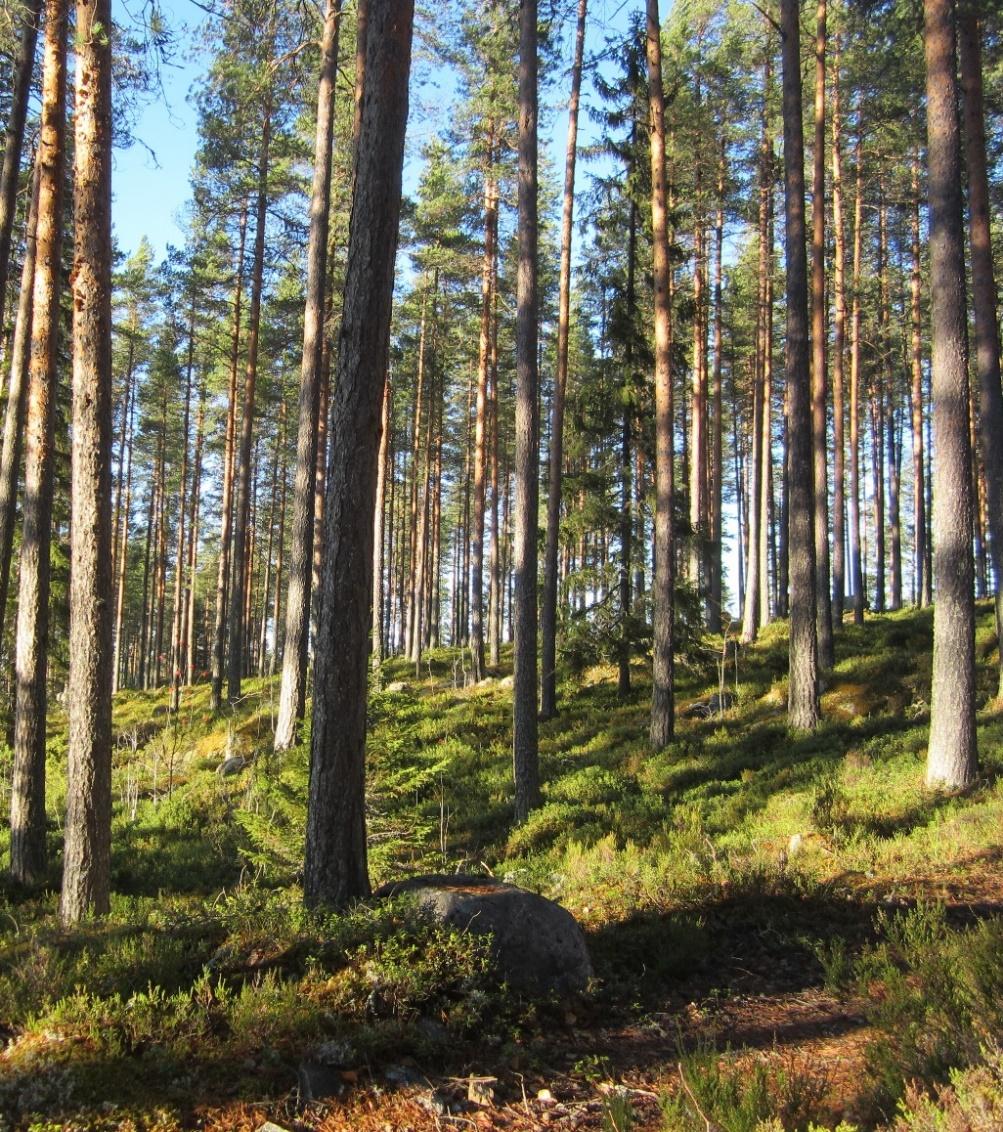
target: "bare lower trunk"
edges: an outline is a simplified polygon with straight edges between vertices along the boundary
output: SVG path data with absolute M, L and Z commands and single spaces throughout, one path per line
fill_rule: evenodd
M 498 209 L 497 188 L 494 177 L 494 128 L 492 122 L 489 126 L 487 165 L 484 177 L 484 249 L 482 265 L 481 306 L 475 421 L 471 547 L 471 634 L 470 649 L 474 682 L 480 681 L 484 674 L 484 597 L 483 574 L 485 511 L 486 428 L 488 404 L 493 265 L 496 249 Z
M 513 558 L 514 574 L 513 628 L 514 632 L 513 757 L 515 787 L 515 820 L 522 823 L 540 802 L 537 709 L 537 544 L 539 435 L 538 400 L 537 193 L 537 0 L 521 0 L 520 17 L 518 165 L 518 258 L 516 288 L 515 517 Z
M 33 286 L 36 257 L 36 232 L 41 163 L 36 160 L 31 201 L 26 228 L 26 244 L 11 361 L 0 464 L 0 626 L 5 621 L 17 503 L 17 485 L 23 438 L 25 407 L 30 359 Z
M 969 233 L 972 262 L 972 288 L 975 328 L 976 357 L 980 388 L 979 411 L 979 437 L 984 470 L 986 508 L 995 595 L 998 639 L 1003 640 L 1003 438 L 1003 392 L 1001 388 L 1000 339 L 996 305 L 996 285 L 992 254 L 983 98 L 982 66 L 977 6 L 970 0 L 965 0 L 959 7 L 959 32 L 962 86 L 964 91 L 964 131 L 969 190 L 970 222 Z M 999 695 L 1003 696 L 1003 656 L 1000 652 Z
M 563 466 L 563 438 L 570 327 L 570 288 L 578 121 L 586 23 L 587 0 L 579 0 L 569 110 L 562 217 L 558 301 L 558 335 L 555 380 L 551 403 L 546 536 L 544 575 L 540 617 L 541 647 L 541 717 L 547 719 L 556 715 L 556 650 L 558 587 L 558 558 Z
M 856 190 L 855 194 L 852 281 L 853 295 L 851 313 L 850 344 L 850 398 L 849 421 L 850 471 L 849 523 L 850 531 L 850 570 L 855 624 L 862 625 L 864 618 L 864 603 L 860 511 L 860 467 L 861 451 L 859 433 L 861 365 L 861 267 L 863 210 L 862 139 L 859 131 L 855 149 L 856 171 Z
M 386 496 L 392 400 L 392 389 L 389 371 L 386 376 L 382 401 L 380 444 L 377 463 L 376 501 L 374 511 L 374 559 L 372 593 L 372 612 L 371 663 L 374 673 L 378 675 L 384 656 L 383 613 L 384 591 L 384 554 L 385 550 L 384 529 L 384 512 L 386 504 Z
M 220 538 L 211 665 L 210 707 L 216 712 L 221 707 L 231 560 L 233 515 L 233 481 L 236 405 L 241 319 L 241 307 L 247 216 L 246 200 L 241 207 L 236 271 L 228 389 L 228 405 L 224 448 Z
M 282 684 L 275 738 L 275 749 L 286 749 L 295 742 L 298 725 L 304 714 L 310 620 L 315 508 L 315 489 L 323 339 L 331 188 L 335 79 L 337 71 L 341 0 L 328 0 L 325 16 L 315 144 L 315 161 L 310 210 L 310 229 L 307 256 L 307 291 L 298 411 L 296 467 L 293 491 L 293 523 L 290 553 Z
M 819 723 L 815 548 L 813 515 L 811 387 L 809 361 L 804 174 L 800 40 L 797 0 L 782 0 L 780 6 L 783 47 L 783 95 L 787 294 L 787 387 L 789 396 L 788 467 L 790 502 L 790 658 L 788 719 L 792 727 L 802 730 L 814 729 Z
M 815 87 L 815 127 L 813 165 L 811 256 L 811 322 L 812 372 L 811 401 L 814 477 L 814 516 L 816 616 L 819 664 L 827 670 L 835 664 L 830 586 L 828 475 L 827 401 L 828 397 L 825 256 L 825 156 L 826 0 L 819 0 L 817 12 Z
M 325 538 L 320 625 L 315 666 L 310 784 L 303 894 L 307 904 L 340 906 L 369 892 L 365 822 L 365 760 L 367 644 L 371 621 L 368 606 L 372 580 L 373 523 L 381 400 L 388 362 L 390 316 L 399 215 L 413 8 L 409 0 L 368 0 L 365 68 L 366 80 L 357 150 L 344 305 L 332 417 L 333 435 L 325 507 Z
M 654 526 L 654 607 L 653 678 L 649 744 L 656 751 L 670 743 L 674 734 L 674 640 L 673 636 L 675 556 L 673 532 L 674 457 L 673 446 L 673 407 L 671 361 L 672 326 L 666 185 L 664 104 L 658 0 L 647 0 L 646 48 L 648 75 L 654 271 L 656 502 Z
M 196 589 L 198 558 L 198 547 L 204 429 L 206 388 L 203 382 L 200 388 L 199 404 L 196 425 L 196 437 L 193 464 L 192 491 L 190 505 L 189 528 L 188 577 L 187 607 L 185 612 L 186 626 L 186 683 L 189 687 L 195 683 L 196 657 Z
M 75 37 L 76 59 L 73 301 L 73 413 L 68 762 L 64 862 L 60 909 L 62 920 L 75 923 L 87 915 L 109 912 L 110 893 L 113 619 L 111 557 L 111 464 L 112 442 L 111 275 L 112 54 L 108 31 L 111 27 L 111 0 L 77 0 Z
M 921 303 L 920 207 L 919 190 L 919 154 L 914 157 L 912 172 L 911 247 L 912 266 L 910 282 L 911 372 L 911 409 L 913 464 L 914 538 L 914 578 L 916 602 L 923 608 L 933 601 L 930 573 L 927 567 L 927 533 L 926 488 L 923 418 L 923 326 Z
M 53 413 L 56 381 L 65 124 L 67 0 L 46 0 L 41 132 L 38 160 L 41 166 L 36 243 L 36 268 L 33 283 L 33 309 L 25 436 L 25 478 L 16 641 L 16 692 L 10 838 L 11 875 L 18 883 L 33 884 L 42 880 L 45 864 L 45 743 L 49 608 L 49 561 L 53 480 Z
M 179 708 L 184 668 L 183 643 L 183 610 L 184 580 L 186 568 L 186 514 L 192 385 L 194 366 L 195 322 L 194 298 L 192 300 L 189 323 L 189 336 L 182 432 L 182 457 L 178 492 L 174 599 L 172 613 L 171 652 L 171 708 L 176 712 Z
M 964 789 L 973 781 L 977 768 L 975 719 L 971 461 L 969 438 L 969 397 L 961 179 L 962 169 L 957 107 L 954 12 L 951 0 L 924 0 L 924 32 L 926 65 L 930 235 L 933 418 L 937 457 L 934 468 L 934 573 L 936 584 L 930 731 L 927 765 L 927 784 L 951 789 Z
M 229 613 L 228 700 L 232 704 L 240 698 L 242 676 L 245 663 L 245 599 L 249 591 L 245 587 L 245 559 L 250 531 L 251 465 L 261 305 L 264 271 L 265 228 L 267 215 L 269 154 L 271 125 L 272 93 L 270 89 L 266 92 L 262 136 L 257 176 L 256 227 L 248 327 L 247 350 L 241 430 L 237 472 L 234 542 L 233 598 Z
M 844 362 L 846 334 L 845 236 L 843 209 L 842 163 L 842 125 L 840 99 L 840 53 L 837 39 L 832 79 L 833 96 L 832 119 L 832 135 L 834 262 L 833 278 L 835 302 L 832 380 L 833 398 L 833 474 L 834 482 L 832 528 L 832 620 L 835 627 L 842 624 L 845 595 L 845 501 Z

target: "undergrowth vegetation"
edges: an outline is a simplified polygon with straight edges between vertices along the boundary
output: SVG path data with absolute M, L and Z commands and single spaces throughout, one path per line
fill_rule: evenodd
M 1003 963 L 999 870 L 1003 816 L 1003 709 L 991 699 L 995 641 L 990 608 L 979 610 L 981 779 L 964 798 L 930 794 L 924 786 L 931 614 L 909 611 L 843 627 L 823 698 L 825 724 L 812 736 L 785 727 L 785 627 L 772 625 L 753 648 L 723 653 L 720 639 L 692 649 L 679 686 L 678 740 L 657 756 L 646 750 L 649 679 L 638 663 L 631 695 L 619 700 L 612 667 L 577 662 L 560 689 L 561 714 L 540 726 L 544 803 L 520 828 L 511 826 L 510 694 L 504 668 L 476 687 L 463 686 L 457 653 L 442 649 L 424 658 L 420 677 L 400 662 L 388 662 L 370 704 L 368 816 L 373 886 L 419 872 L 488 872 L 562 901 L 586 928 L 598 980 L 580 1004 L 524 1000 L 499 981 L 483 938 L 433 928 L 404 900 L 374 900 L 340 916 L 305 913 L 299 888 L 307 793 L 308 741 L 281 758 L 271 753 L 275 684 L 259 679 L 231 713 L 212 715 L 203 686 L 186 692 L 179 713 L 168 713 L 166 693 L 123 692 L 115 699 L 113 915 L 69 932 L 55 913 L 66 752 L 64 721 L 54 712 L 49 721 L 50 885 L 42 892 L 0 891 L 0 1112 L 11 1127 L 177 1128 L 250 1099 L 295 1107 L 304 1058 L 326 1063 L 349 1083 L 409 1058 L 430 1073 L 548 1074 L 564 1047 L 580 1050 L 593 1026 L 631 1023 L 662 1034 L 666 1089 L 659 1118 L 668 1132 L 717 1127 L 732 1132 L 884 1125 L 901 1132 L 975 1132 L 1003 1126 Z M 691 996 L 709 1012 L 751 974 L 764 985 L 858 1002 L 870 1035 L 863 1074 L 849 1086 L 803 1066 L 708 1044 L 672 1012 Z M 605 1092 L 610 1126 L 630 1126 L 630 1094 Z M 722 713 L 690 710 L 721 690 L 735 697 Z M 612 1089 L 630 1066 L 610 1063 L 599 1074 Z M 221 762 L 239 754 L 246 763 L 236 774 L 218 774 Z M 3 753 L 4 804 L 9 802 L 9 754 Z M 570 1074 L 588 1084 L 587 1057 Z

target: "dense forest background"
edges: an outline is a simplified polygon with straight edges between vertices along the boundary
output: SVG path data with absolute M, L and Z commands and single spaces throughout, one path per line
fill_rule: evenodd
M 585 0 L 461 1 L 415 12 L 409 0 L 226 0 L 199 6 L 198 143 L 181 247 L 113 247 L 112 159 L 184 41 L 152 1 L 114 23 L 109 0 L 16 0 L 0 11 L 0 357 L 6 395 L 0 473 L 0 762 L 8 860 L 1 907 L 14 926 L 0 966 L 0 1018 L 18 1091 L 45 1065 L 31 1101 L 0 1095 L 15 1124 L 70 1117 L 36 1036 L 144 1010 L 152 1021 L 95 1057 L 122 1068 L 150 1043 L 165 1081 L 199 1009 L 197 1094 L 243 1042 L 241 1008 L 275 1028 L 269 1081 L 304 1042 L 345 1040 L 339 1089 L 403 1043 L 474 1081 L 473 1033 L 487 1026 L 498 1074 L 527 1067 L 504 1043 L 540 1038 L 534 1072 L 556 1056 L 543 1035 L 588 1013 L 588 1036 L 555 1039 L 562 1055 L 598 1042 L 597 1012 L 653 1020 L 677 978 L 705 1005 L 715 993 L 698 952 L 733 991 L 743 969 L 782 1011 L 808 986 L 821 1032 L 838 1011 L 884 1036 L 869 1047 L 866 1089 L 820 1080 L 800 1099 L 776 1077 L 722 1069 L 690 1025 L 657 1118 L 665 1128 L 794 1128 L 844 1117 L 866 1126 L 994 1128 L 1001 1092 L 994 1009 L 999 932 L 983 870 L 994 859 L 1003 655 L 1003 420 L 996 276 L 1000 234 L 1001 13 L 971 0 L 763 5 L 702 0 L 593 13 Z M 566 902 L 587 927 L 604 991 L 577 1003 L 529 1004 L 491 976 L 488 953 L 370 899 L 373 884 L 434 867 L 504 874 Z M 569 1088 L 602 1079 L 601 1107 L 568 1116 L 625 1132 L 636 1096 L 658 1097 L 672 1056 L 665 1041 L 630 1064 L 662 1067 L 641 1089 L 618 1084 L 617 1061 L 574 1064 Z M 182 1124 L 203 1117 L 139 1074 L 128 1117 L 150 1127 L 154 1093 Z M 564 167 L 538 142 L 568 110 Z M 115 941 L 116 924 L 157 957 L 133 963 Z M 373 968 L 397 995 L 390 1006 L 358 981 Z M 274 1022 L 301 994 L 300 1034 Z M 298 1062 L 300 1101 L 312 1092 L 311 1054 Z M 443 91 L 434 122 L 420 92 L 431 81 Z M 93 1097 L 95 1082 L 78 1066 L 73 1087 Z M 869 985 L 887 1011 L 865 1012 Z M 681 954 L 659 963 L 662 938 Z

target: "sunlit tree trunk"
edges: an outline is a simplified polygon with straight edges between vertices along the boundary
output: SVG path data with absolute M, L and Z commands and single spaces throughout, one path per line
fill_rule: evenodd
M 185 613 L 186 665 L 185 683 L 190 687 L 195 681 L 196 659 L 196 592 L 203 450 L 205 419 L 206 389 L 204 378 L 200 388 L 196 427 L 196 435 L 193 462 L 192 491 L 190 502 L 189 529 L 189 545 L 187 562 L 188 576 L 187 600 Z
M 297 447 L 293 497 L 292 541 L 290 551 L 282 675 L 279 710 L 274 743 L 277 750 L 286 749 L 296 741 L 298 725 L 304 714 L 310 623 L 312 576 L 315 533 L 315 486 L 317 465 L 322 355 L 324 335 L 332 164 L 335 84 L 337 71 L 341 0 L 328 0 L 325 10 L 318 95 L 314 167 L 310 207 L 310 225 L 307 255 L 307 290 L 297 423 Z
M 382 402 L 380 443 L 377 464 L 376 501 L 374 511 L 374 560 L 372 590 L 372 632 L 371 643 L 373 672 L 378 676 L 384 655 L 384 635 L 383 628 L 385 525 L 384 520 L 387 490 L 387 480 L 390 444 L 392 397 L 391 380 L 389 370 L 385 378 Z
M 33 285 L 36 257 L 36 232 L 41 163 L 36 160 L 33 176 L 32 196 L 27 219 L 25 250 L 11 359 L 4 424 L 2 453 L 0 457 L 0 626 L 4 623 L 8 596 L 14 532 L 16 518 L 18 478 L 23 440 L 25 408 L 31 350 Z
M 220 547 L 218 564 L 211 666 L 210 705 L 215 712 L 221 707 L 232 543 L 234 450 L 236 433 L 236 406 L 241 324 L 241 306 L 247 219 L 246 200 L 241 206 L 236 267 L 228 388 L 228 404 L 225 433 L 221 511 Z
M 721 138 L 717 189 L 718 203 L 715 220 L 714 299 L 714 320 L 711 383 L 710 467 L 708 493 L 709 529 L 708 628 L 713 633 L 721 632 L 722 623 L 722 513 L 723 491 L 723 392 L 722 377 L 723 355 L 723 259 L 726 158 L 725 139 Z
M 833 627 L 830 593 L 828 478 L 829 450 L 827 432 L 827 408 L 828 396 L 825 255 L 825 164 L 826 0 L 819 0 L 817 8 L 814 127 L 811 256 L 811 322 L 812 372 L 811 401 L 814 478 L 814 515 L 816 616 L 819 664 L 827 669 L 834 665 Z
M 516 821 L 521 823 L 540 802 L 537 711 L 537 561 L 539 427 L 538 408 L 537 179 L 537 123 L 538 101 L 537 78 L 537 0 L 520 0 L 520 47 L 518 73 L 518 246 L 516 302 L 515 508 L 513 560 L 514 572 L 513 619 L 514 641 L 513 745 Z
M 927 763 L 927 784 L 950 789 L 963 789 L 973 781 L 977 767 L 975 712 L 971 459 L 969 437 L 969 401 L 962 193 L 962 163 L 958 121 L 954 10 L 951 0 L 924 0 L 930 235 L 933 422 L 937 456 L 934 466 L 933 523 L 935 602 L 930 732 Z
M 656 505 L 654 528 L 654 608 L 653 679 L 649 745 L 657 751 L 671 742 L 674 732 L 673 644 L 675 553 L 673 534 L 674 456 L 671 357 L 672 330 L 669 291 L 670 275 L 666 186 L 664 101 L 658 0 L 647 0 L 646 48 L 648 75 L 654 274 Z
M 832 69 L 832 139 L 834 256 L 833 269 L 834 307 L 834 334 L 832 356 L 833 440 L 832 585 L 832 620 L 835 627 L 842 624 L 846 590 L 845 537 L 845 434 L 844 371 L 846 332 L 845 230 L 843 207 L 842 162 L 842 123 L 840 93 L 840 53 L 838 38 L 834 44 L 834 65 Z
M 849 420 L 850 476 L 849 516 L 850 538 L 850 572 L 852 588 L 854 623 L 863 625 L 864 612 L 863 571 L 861 545 L 860 501 L 861 497 L 860 472 L 861 449 L 859 432 L 861 368 L 861 279 L 863 208 L 862 126 L 858 126 L 855 153 L 856 164 L 852 279 L 852 299 L 850 329 L 850 397 Z
M 573 231 L 575 170 L 576 166 L 578 121 L 586 23 L 587 0 L 578 0 L 576 35 L 569 107 L 561 233 L 561 252 L 558 303 L 558 332 L 556 370 L 551 403 L 546 536 L 544 574 L 540 619 L 541 645 L 541 717 L 547 719 L 556 715 L 556 648 L 558 589 L 558 559 L 563 467 L 563 439 L 570 325 L 571 256 Z
M 3 331 L 12 238 L 16 206 L 16 198 L 35 55 L 42 0 L 22 0 L 20 6 L 20 35 L 17 53 L 13 66 L 10 106 L 4 141 L 2 166 L 0 166 L 0 336 Z
M 789 448 L 790 654 L 788 717 L 792 728 L 812 730 L 819 724 L 815 549 L 813 525 L 812 425 L 809 356 L 803 137 L 798 0 L 781 0 L 780 8 L 783 49 L 783 100 L 786 238 L 787 314 L 786 376 L 789 399 L 788 444 Z
M 67 805 L 60 914 L 64 922 L 77 922 L 88 914 L 106 914 L 110 906 L 113 619 L 112 595 L 111 464 L 112 449 L 111 266 L 112 79 L 111 0 L 77 0 L 75 35 L 76 58 L 73 307 L 73 409 L 70 622 L 68 700 Z
M 187 565 L 186 558 L 186 518 L 192 387 L 194 371 L 195 333 L 195 309 L 193 296 L 190 309 L 188 352 L 185 381 L 185 395 L 182 430 L 182 456 L 178 492 L 174 599 L 172 614 L 171 653 L 171 708 L 175 711 L 179 709 L 184 672 L 183 638 L 184 580 Z
M 68 0 L 46 0 L 40 147 L 37 159 L 41 166 L 36 237 L 36 264 L 33 282 L 32 323 L 25 433 L 25 478 L 16 638 L 16 691 L 10 837 L 11 876 L 23 885 L 41 881 L 45 865 L 45 737 L 47 706 L 46 685 L 48 650 L 51 523 L 53 484 L 53 412 L 56 389 L 65 134 L 66 59 Z
M 496 252 L 498 209 L 498 196 L 494 170 L 494 122 L 488 128 L 487 164 L 484 176 L 484 248 L 482 264 L 480 325 L 475 416 L 472 529 L 471 534 L 471 632 L 470 649 L 474 682 L 480 681 L 484 675 L 484 596 L 483 573 L 485 514 L 486 427 L 487 423 L 492 299 L 493 262 Z
M 268 177 L 272 108 L 272 93 L 270 85 L 265 95 L 261 143 L 257 172 L 255 238 L 248 325 L 247 348 L 240 444 L 238 453 L 234 539 L 233 598 L 229 606 L 228 700 L 233 703 L 239 699 L 245 660 L 245 562 L 250 531 L 251 464 L 257 375 L 261 302 L 264 274 L 265 231 L 268 199 Z
M 381 404 L 388 362 L 391 306 L 400 206 L 413 10 L 410 0 L 368 0 L 365 40 L 365 84 L 356 157 L 345 294 L 333 398 L 331 453 L 325 502 L 325 538 L 319 632 L 315 664 L 310 782 L 303 895 L 308 907 L 323 904 L 339 907 L 369 892 L 365 821 L 365 744 L 367 701 L 367 645 L 371 623 L 369 604 L 372 582 L 373 528 Z
M 984 471 L 986 507 L 989 531 L 989 544 L 993 569 L 998 637 L 1003 640 L 1003 394 L 1000 370 L 1000 343 L 990 223 L 981 51 L 977 7 L 972 0 L 963 0 L 959 6 L 959 38 L 962 86 L 964 91 L 964 132 L 969 191 L 970 224 L 969 233 L 972 262 L 972 291 L 975 327 L 976 357 L 980 388 L 979 411 L 980 445 Z M 999 695 L 1003 697 L 1003 659 L 1000 655 Z

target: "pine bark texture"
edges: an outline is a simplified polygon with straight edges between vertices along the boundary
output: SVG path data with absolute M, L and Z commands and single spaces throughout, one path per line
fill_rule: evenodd
M 27 219 L 25 252 L 12 350 L 4 424 L 2 451 L 0 455 L 0 625 L 5 621 L 17 504 L 18 476 L 22 449 L 31 337 L 33 288 L 36 254 L 36 228 L 41 164 L 36 160 L 33 178 L 32 196 Z
M 959 40 L 962 86 L 964 93 L 964 132 L 969 191 L 969 234 L 971 249 L 972 287 L 977 371 L 979 379 L 979 439 L 984 470 L 986 513 L 989 531 L 989 546 L 994 578 L 997 630 L 1003 629 L 1003 390 L 1001 386 L 1000 341 L 991 237 L 980 32 L 977 8 L 972 0 L 962 0 L 959 9 Z M 999 694 L 1003 696 L 1003 657 L 1001 653 L 1000 664 Z
M 673 528 L 674 475 L 670 276 L 666 182 L 664 104 L 658 0 L 646 0 L 646 50 L 648 74 L 654 281 L 656 500 L 654 525 L 653 676 L 649 745 L 659 751 L 672 740 L 674 733 L 674 645 L 673 634 L 675 567 Z
M 221 524 L 211 661 L 210 706 L 216 712 L 221 706 L 226 641 L 227 605 L 229 600 L 233 521 L 233 488 L 234 450 L 236 431 L 236 404 L 241 322 L 241 307 L 246 239 L 247 209 L 245 200 L 241 205 L 235 274 L 234 303 L 228 387 L 228 403 L 223 460 L 223 478 L 221 502 Z
M 537 68 L 537 0 L 521 0 L 520 20 L 518 159 L 518 257 L 516 287 L 516 366 L 513 632 L 514 636 L 513 751 L 516 821 L 521 823 L 540 802 L 537 699 L 537 560 L 539 425 L 538 400 L 537 190 Z
M 934 632 L 930 730 L 927 764 L 927 784 L 948 789 L 964 789 L 973 781 L 977 766 L 974 688 L 974 613 L 972 541 L 972 500 L 965 272 L 961 174 L 962 166 L 957 94 L 954 7 L 952 0 L 924 0 L 924 22 L 927 98 L 928 180 L 930 234 L 933 426 L 936 455 L 933 473 Z
M 2 168 L 0 166 L 0 335 L 3 328 L 17 189 L 24 138 L 42 0 L 23 0 L 20 22 L 21 28 L 17 57 L 14 63 L 10 110 L 4 140 Z
M 77 922 L 89 913 L 104 914 L 109 911 L 110 891 L 113 628 L 111 497 L 112 421 L 111 292 L 112 47 L 111 0 L 78 0 L 76 7 L 76 58 L 73 307 L 73 408 L 68 761 L 68 784 L 61 913 L 64 922 Z
M 809 369 L 808 290 L 806 256 L 805 194 L 798 0 L 781 0 L 780 11 L 782 32 L 787 304 L 786 370 L 789 411 L 788 427 L 790 620 L 789 721 L 797 729 L 812 730 L 819 724 L 817 635 L 812 444 L 811 386 Z
M 814 480 L 814 524 L 816 579 L 816 614 L 819 663 L 826 670 L 834 665 L 833 622 L 830 589 L 827 412 L 828 393 L 825 254 L 825 171 L 826 0 L 820 0 L 817 9 L 814 124 L 811 259 L 811 326 L 812 372 L 811 400 Z
M 263 286 L 272 108 L 272 91 L 270 86 L 264 96 L 263 124 L 257 174 L 255 221 L 256 225 L 248 324 L 247 347 L 240 443 L 238 452 L 233 556 L 233 595 L 229 610 L 228 699 L 231 705 L 241 697 L 241 680 L 246 662 L 245 601 L 248 594 L 245 573 L 249 560 L 247 541 L 251 530 L 249 522 L 252 487 L 252 453 L 259 346 L 261 303 Z
M 570 330 L 571 255 L 573 234 L 575 173 L 577 153 L 577 138 L 587 10 L 587 0 L 578 0 L 575 48 L 569 108 L 561 231 L 561 252 L 558 289 L 558 330 L 556 366 L 550 416 L 550 448 L 548 462 L 547 520 L 543 587 L 540 618 L 541 648 L 541 717 L 547 719 L 556 715 L 556 646 L 558 591 L 558 557 L 563 468 L 563 441 Z
M 46 686 L 48 649 L 51 522 L 53 483 L 53 405 L 57 370 L 63 181 L 65 150 L 66 59 L 68 0 L 46 0 L 40 148 L 37 159 L 41 165 L 36 242 L 36 266 L 33 283 L 32 324 L 25 434 L 25 481 L 15 653 L 16 689 L 10 847 L 11 875 L 16 881 L 32 885 L 42 879 L 45 863 L 45 730 L 47 701 Z
M 833 261 L 834 327 L 832 358 L 833 422 L 833 477 L 834 481 L 832 527 L 832 621 L 835 628 L 842 624 L 845 600 L 846 563 L 845 558 L 845 423 L 844 370 L 847 314 L 846 302 L 845 233 L 843 197 L 842 125 L 840 94 L 840 52 L 837 38 L 832 77 L 832 141 L 834 257 Z
M 412 0 L 369 0 L 365 52 L 365 81 L 360 111 L 343 314 L 333 397 L 331 454 L 326 490 L 321 605 L 316 659 L 304 889 L 306 904 L 340 906 L 369 892 L 365 820 L 365 756 L 367 665 L 373 549 L 373 526 L 382 397 L 388 360 L 390 321 L 401 192 L 404 137 L 407 118 L 413 11 Z
M 484 249 L 482 261 L 481 306 L 475 415 L 472 530 L 471 535 L 471 585 L 470 650 L 474 682 L 480 681 L 484 675 L 485 650 L 484 641 L 484 590 L 483 579 L 486 487 L 486 444 L 492 303 L 493 262 L 497 253 L 496 248 L 498 220 L 498 194 L 494 171 L 494 128 L 492 122 L 489 129 L 484 195 Z
M 314 169 L 310 207 L 310 224 L 307 254 L 307 286 L 297 430 L 297 445 L 293 497 L 292 538 L 290 549 L 281 689 L 274 747 L 278 750 L 289 748 L 296 741 L 298 725 L 304 715 L 310 622 L 314 529 L 314 502 L 326 288 L 335 92 L 341 0 L 328 0 L 325 16 L 318 95 Z

